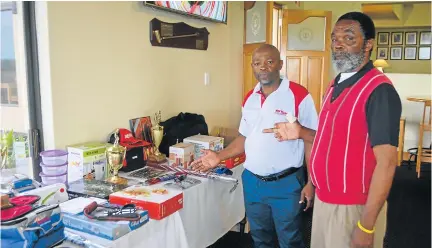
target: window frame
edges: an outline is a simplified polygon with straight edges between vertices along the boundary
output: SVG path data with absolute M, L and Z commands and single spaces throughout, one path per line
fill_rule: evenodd
M 40 182 L 39 172 L 41 171 L 39 164 L 39 153 L 43 150 L 42 115 L 40 91 L 38 56 L 38 47 L 36 25 L 35 2 L 28 2 L 9 1 L 1 3 L 1 11 L 12 10 L 13 18 L 13 28 L 17 85 L 19 80 L 25 84 L 27 98 L 27 102 L 21 100 L 18 92 L 18 105 L 8 104 L 0 104 L 6 107 L 18 106 L 22 104 L 27 104 L 28 112 L 28 143 L 32 169 L 32 178 Z
M 30 124 L 29 137 L 29 144 L 30 154 L 33 160 L 33 178 L 39 181 L 41 179 L 39 175 L 41 169 L 39 165 L 39 153 L 44 150 L 43 137 L 43 126 L 40 87 L 39 72 L 38 53 L 38 46 L 36 24 L 36 2 L 32 1 L 25 1 L 27 2 L 22 2 L 23 6 L 24 30 L 25 34 L 25 38 L 27 70 L 27 78 L 29 110 L 29 120 Z

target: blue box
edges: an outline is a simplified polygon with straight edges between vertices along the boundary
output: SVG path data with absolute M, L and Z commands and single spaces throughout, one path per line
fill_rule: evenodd
M 141 217 L 140 221 L 106 221 L 90 219 L 85 216 L 82 212 L 76 215 L 71 214 L 67 213 L 63 213 L 63 221 L 64 225 L 68 228 L 100 237 L 110 240 L 115 240 L 136 229 L 137 229 L 145 224 L 149 221 L 148 210 L 137 210 L 136 213 L 139 213 Z

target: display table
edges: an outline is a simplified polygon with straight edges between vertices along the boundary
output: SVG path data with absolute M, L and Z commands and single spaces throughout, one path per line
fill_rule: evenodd
M 244 169 L 242 164 L 231 170 L 235 173 L 232 175 L 240 180 L 235 192 L 229 193 L 234 184 L 228 183 L 196 177 L 203 182 L 184 191 L 184 207 L 179 211 L 161 220 L 151 220 L 146 224 L 140 228 L 114 241 L 104 239 L 94 236 L 73 231 L 82 235 L 92 241 L 105 247 L 125 247 L 132 248 L 136 247 L 181 248 L 204 248 L 213 244 L 224 235 L 245 217 L 245 211 L 241 175 Z M 73 247 L 69 242 L 65 242 L 57 247 Z

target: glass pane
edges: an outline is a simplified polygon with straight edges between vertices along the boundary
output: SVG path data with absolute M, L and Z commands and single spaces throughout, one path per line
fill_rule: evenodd
M 2 167 L 2 178 L 13 173 L 20 173 L 32 177 L 32 161 L 29 154 L 29 141 L 28 137 L 29 123 L 29 117 L 27 95 L 27 86 L 25 62 L 26 57 L 25 53 L 23 23 L 22 15 L 13 13 L 13 6 L 12 2 L 1 2 L 1 49 L 0 53 L 1 61 L 1 79 L 0 124 L 0 147 L 1 155 L 0 164 Z M 18 13 L 22 13 L 21 9 L 22 3 L 18 3 Z
M 272 29 L 273 27 L 272 34 L 272 43 L 275 47 L 279 48 L 279 39 L 278 41 L 279 33 L 279 17 L 278 13 L 279 13 L 278 9 L 273 9 L 273 16 Z
M 246 15 L 246 44 L 260 43 L 266 41 L 266 2 L 259 2 L 257 1 L 251 9 L 247 10 Z
M 300 23 L 296 24 L 288 24 L 288 39 L 287 50 L 302 50 L 325 51 L 325 25 L 326 17 L 309 17 Z

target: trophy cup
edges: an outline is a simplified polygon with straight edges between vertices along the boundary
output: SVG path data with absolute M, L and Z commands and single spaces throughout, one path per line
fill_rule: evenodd
M 119 142 L 119 130 L 117 129 L 114 134 L 115 138 L 115 141 L 113 146 L 107 148 L 106 151 L 107 166 L 108 172 L 112 172 L 112 176 L 106 179 L 106 181 L 111 183 L 118 184 L 127 184 L 128 180 L 124 178 L 118 176 L 118 171 L 122 168 L 126 153 L 126 148 L 118 144 Z
M 156 113 L 154 118 L 155 124 L 151 129 L 154 143 L 155 147 L 155 151 L 154 152 L 149 158 L 150 161 L 158 163 L 164 162 L 166 160 L 166 156 L 159 151 L 159 146 L 162 140 L 163 136 L 163 130 L 164 132 L 163 126 L 160 125 L 161 119 L 161 113 L 160 111 Z

